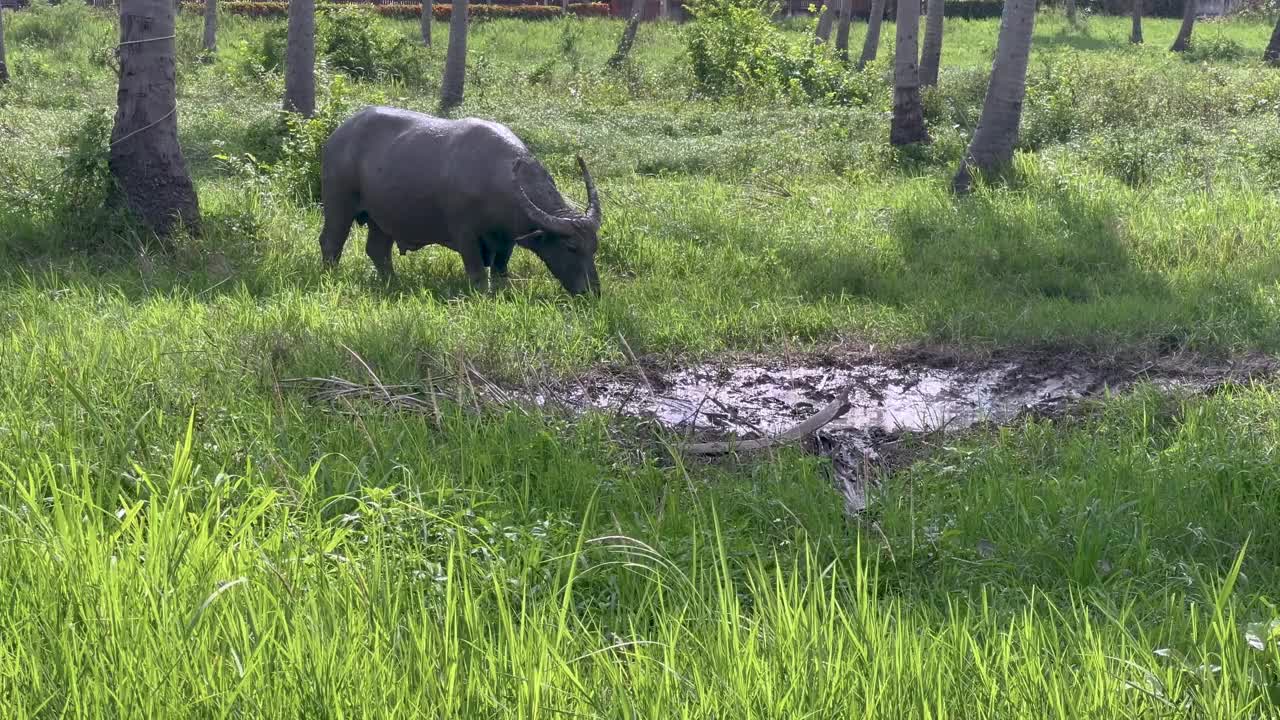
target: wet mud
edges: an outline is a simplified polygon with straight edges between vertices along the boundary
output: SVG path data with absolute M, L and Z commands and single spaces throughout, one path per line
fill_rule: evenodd
M 1047 351 L 976 357 L 916 350 L 887 356 L 875 354 L 729 360 L 684 368 L 641 364 L 600 372 L 580 380 L 566 396 L 572 405 L 647 420 L 690 440 L 746 439 L 777 435 L 809 418 L 848 389 L 848 409 L 808 439 L 808 448 L 832 459 L 837 483 L 851 512 L 865 507 L 868 469 L 882 463 L 889 448 L 908 436 L 962 431 L 980 423 L 1006 424 L 1026 415 L 1050 416 L 1105 392 L 1122 392 L 1145 380 L 1169 390 L 1201 391 L 1225 383 L 1242 382 L 1273 374 L 1273 361 L 1257 356 L 1216 363 L 1189 356 L 1106 358 L 1075 353 Z

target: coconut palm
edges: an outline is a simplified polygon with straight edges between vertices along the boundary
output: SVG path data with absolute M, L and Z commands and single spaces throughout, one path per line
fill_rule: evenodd
M 424 45 L 428 47 L 432 46 L 432 31 L 434 8 L 433 0 L 422 0 L 421 6 L 420 25 L 420 33 Z
M 210 54 L 216 51 L 216 39 L 218 19 L 218 5 L 217 0 L 205 0 L 204 22 L 203 35 L 203 49 Z
M 1264 62 L 1273 65 L 1280 65 L 1280 20 L 1278 20 L 1263 56 Z M 3 65 L 2 43 L 0 43 L 0 66 Z
M 928 0 L 927 5 L 924 40 L 920 68 L 920 85 L 925 86 L 935 86 L 938 81 L 938 77 L 943 38 L 945 0 Z
M 815 32 L 815 36 L 814 40 L 815 44 L 821 44 L 829 41 L 834 18 L 834 10 L 831 2 L 827 2 L 820 14 L 818 23 Z M 835 2 L 841 2 L 841 0 L 835 0 Z
M 895 146 L 930 141 L 924 119 L 919 87 L 918 44 L 920 0 L 899 0 L 896 21 L 895 67 L 894 78 L 894 99 L 889 142 Z
M 878 50 L 881 27 L 884 14 L 885 0 L 872 0 L 870 10 L 868 26 L 861 55 L 857 65 L 859 70 L 875 60 Z
M 1192 33 L 1197 11 L 1197 4 L 1196 0 L 1184 0 L 1182 23 L 1171 49 L 1172 52 L 1183 52 L 1189 49 L 1192 37 Z
M 315 55 L 315 0 L 290 0 L 288 17 L 284 106 L 285 111 L 296 112 L 306 117 L 313 117 L 315 108 L 315 79 L 314 75 Z
M 469 0 L 453 0 L 449 39 L 441 95 L 441 111 L 448 111 L 460 105 L 464 98 L 465 72 L 467 53 L 467 38 L 469 26 Z
M 977 128 L 953 181 L 954 191 L 965 194 L 972 188 L 972 171 L 992 172 L 1011 162 L 1020 124 L 1021 111 L 1025 95 L 1026 74 L 1036 11 L 1036 0 L 1007 0 L 1003 11 L 991 76 Z
M 1142 44 L 1144 40 L 1143 38 L 1142 23 L 1143 0 L 1133 0 L 1131 9 L 1132 19 L 1132 27 L 1131 31 L 1130 42 L 1134 44 Z
M 5 47 L 4 43 L 3 6 L 0 6 L 0 84 L 8 82 L 9 76 L 6 61 Z
M 836 39 L 835 48 L 842 58 L 847 58 L 852 9 L 852 0 L 836 0 L 840 2 L 838 14 L 839 21 Z
M 119 80 L 116 112 L 109 153 L 109 168 L 122 190 L 126 204 L 145 225 L 161 236 L 167 235 L 179 224 L 193 227 L 199 224 L 198 200 L 178 141 L 177 128 L 175 43 L 175 13 L 172 0 L 122 0 L 120 9 Z

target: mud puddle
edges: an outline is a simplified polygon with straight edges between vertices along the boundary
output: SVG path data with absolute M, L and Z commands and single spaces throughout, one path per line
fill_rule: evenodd
M 867 469 L 881 462 L 883 449 L 909 434 L 958 432 L 979 423 L 1005 424 L 1024 414 L 1049 415 L 1108 390 L 1121 391 L 1144 379 L 1169 389 L 1199 389 L 1228 380 L 1241 380 L 1271 369 L 1269 359 L 1213 365 L 1179 358 L 1126 362 L 1060 354 L 1024 354 L 964 362 L 947 356 L 893 358 L 869 357 L 801 361 L 780 359 L 708 364 L 693 367 L 599 375 L 582 381 L 571 395 L 573 405 L 654 421 L 664 428 L 689 439 L 748 439 L 778 435 L 811 417 L 848 390 L 848 408 L 809 439 L 806 446 L 832 459 L 837 483 L 851 512 L 865 508 Z

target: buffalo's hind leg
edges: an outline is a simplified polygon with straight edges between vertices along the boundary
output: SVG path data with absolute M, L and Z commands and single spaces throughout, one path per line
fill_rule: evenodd
M 381 280 L 389 283 L 394 276 L 391 253 L 394 242 L 391 236 L 389 235 L 373 222 L 369 220 L 368 227 L 368 236 L 366 244 L 366 253 L 374 265 Z
M 357 203 L 355 198 L 345 194 L 326 194 L 322 199 L 324 218 L 324 224 L 319 240 L 323 263 L 329 267 L 336 266 L 340 259 L 351 229 L 352 222 L 356 220 Z

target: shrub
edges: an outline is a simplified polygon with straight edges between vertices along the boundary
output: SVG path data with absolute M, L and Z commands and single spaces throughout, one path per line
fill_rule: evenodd
M 278 161 L 270 164 L 260 162 L 253 157 L 237 158 L 220 157 L 224 161 L 250 175 L 252 170 L 263 175 L 283 193 L 302 203 L 317 202 L 320 196 L 321 158 L 324 145 L 332 133 L 356 108 L 357 103 L 342 76 L 335 76 L 329 87 L 327 97 L 310 119 L 294 113 L 283 113 L 283 120 L 285 127 Z
M 416 48 L 404 35 L 385 29 L 373 20 L 373 14 L 366 9 L 349 5 L 326 5 L 319 10 L 320 20 L 317 26 L 317 49 L 334 67 L 353 78 L 368 80 L 421 78 L 423 74 Z
M 81 32 L 81 28 L 89 23 L 88 10 L 84 3 L 69 2 L 56 5 L 37 4 L 20 13 L 15 13 L 12 25 L 6 28 L 9 42 L 15 45 L 26 44 L 35 46 L 54 47 L 68 45 Z
M 767 100 L 777 99 L 845 103 L 867 101 L 870 88 L 864 83 L 848 82 L 846 69 L 825 46 L 815 46 L 804 33 L 797 39 L 788 37 L 771 21 L 769 7 L 763 0 L 696 0 L 687 6 L 694 18 L 687 30 L 687 49 L 698 90 L 706 96 L 759 96 Z
M 1182 55 L 1185 61 L 1194 63 L 1238 60 L 1244 58 L 1248 54 L 1245 48 L 1235 41 L 1223 35 L 1215 33 L 1203 33 L 1193 38 L 1191 45 Z
M 542 20 L 558 18 L 564 15 L 558 6 L 514 5 L 469 5 L 469 16 L 474 19 L 508 19 Z M 229 2 L 222 4 L 221 11 L 233 14 L 258 18 L 282 18 L 288 15 L 288 2 Z M 421 5 L 416 3 L 390 3 L 371 5 L 372 11 L 383 17 L 402 19 L 419 18 L 421 14 Z M 609 15 L 609 6 L 604 3 L 578 3 L 570 5 L 570 13 L 582 17 L 601 17 Z M 433 15 L 437 20 L 446 21 L 451 17 L 452 4 L 438 4 L 433 6 Z M 194 13 L 203 13 L 204 3 L 183 3 L 183 10 Z M 334 3 L 326 3 L 318 6 L 318 11 Z M 341 3 L 345 6 L 356 3 Z

